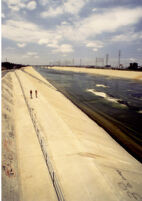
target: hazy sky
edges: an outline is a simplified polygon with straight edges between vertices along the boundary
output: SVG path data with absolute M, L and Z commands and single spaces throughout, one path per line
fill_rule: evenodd
M 3 49 L 2 53 L 3 61 L 7 60 L 12 62 L 30 64 L 47 64 L 51 62 L 58 62 L 63 63 L 64 61 L 73 62 L 73 57 L 75 63 L 79 63 L 81 57 L 83 64 L 95 64 L 95 58 L 105 58 L 106 54 L 109 54 L 109 63 L 116 65 L 118 64 L 118 51 L 121 50 L 121 63 L 126 65 L 130 62 L 135 61 L 142 65 L 142 0 L 41 0 L 37 1 L 23 0 L 2 0 L 2 30 L 3 40 L 2 38 Z

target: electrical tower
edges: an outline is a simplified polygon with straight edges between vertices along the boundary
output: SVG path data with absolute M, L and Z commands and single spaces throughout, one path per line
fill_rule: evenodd
M 109 54 L 106 54 L 106 66 L 108 66 L 109 56 Z
M 118 68 L 120 68 L 120 64 L 121 54 L 121 50 L 119 50 L 118 55 Z
M 72 64 L 74 67 L 74 56 L 72 60 Z

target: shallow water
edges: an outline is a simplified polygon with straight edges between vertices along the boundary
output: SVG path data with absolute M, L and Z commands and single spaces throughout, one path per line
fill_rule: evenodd
M 45 78 L 67 97 L 84 111 L 92 118 L 96 121 L 108 131 L 112 134 L 113 137 L 121 143 L 124 147 L 128 146 L 128 150 L 140 160 L 142 155 L 142 151 L 140 147 L 142 142 L 142 81 L 138 81 L 129 79 L 123 79 L 109 76 L 105 76 L 92 74 L 61 71 L 50 69 L 36 68 L 36 70 L 42 74 Z M 117 132 L 114 132 L 118 129 L 126 135 L 121 138 Z M 140 146 L 136 152 L 141 152 L 139 157 L 137 153 L 133 153 L 137 148 L 136 146 Z M 104 123 L 104 120 L 107 120 L 107 122 L 111 122 L 115 127 L 109 125 L 109 123 Z M 101 116 L 97 117 L 97 114 Z M 134 147 L 132 147 L 134 143 Z M 129 137 L 129 139 L 126 138 Z

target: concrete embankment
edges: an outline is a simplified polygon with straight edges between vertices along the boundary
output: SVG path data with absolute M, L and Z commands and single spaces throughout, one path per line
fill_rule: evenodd
M 2 79 L 2 126 L 3 130 L 2 145 L 3 145 L 2 150 L 2 200 L 5 201 L 37 201 L 42 200 L 40 201 L 52 200 L 56 201 L 57 197 L 44 160 L 40 145 L 37 138 L 27 107 L 24 100 L 22 91 L 14 72 L 10 73 L 10 72 Z
M 16 153 L 18 163 L 17 168 L 17 178 L 19 183 L 17 192 L 21 198 L 18 200 L 42 201 L 46 200 L 91 201 L 95 200 L 102 201 L 120 201 L 125 200 L 129 201 L 134 200 L 142 200 L 142 195 L 141 191 L 142 183 L 142 165 L 130 155 L 100 127 L 66 98 L 39 74 L 32 67 L 24 68 L 25 72 L 18 70 L 10 74 L 13 81 L 13 88 L 14 104 L 13 108 L 14 114 L 13 119 L 15 131 Z M 30 97 L 30 90 L 34 91 L 32 99 Z M 35 90 L 39 91 L 36 99 L 35 95 Z M 5 174 L 4 169 L 2 174 Z M 9 189 L 4 190 L 9 192 Z
M 14 112 L 14 103 L 13 84 L 13 80 L 10 72 L 2 79 L 2 193 L 2 197 L 4 201 L 9 200 L 19 201 L 19 197 L 20 191 L 19 187 L 18 170 L 17 152 L 16 139 L 15 131 Z
M 94 69 L 90 68 L 70 67 L 58 67 L 54 66 L 56 67 L 50 67 L 53 69 L 57 70 L 70 71 L 84 73 L 88 73 L 101 75 L 110 76 L 125 78 L 129 79 L 133 79 L 142 80 L 142 72 L 130 71 L 123 70 L 119 70 L 103 69 Z

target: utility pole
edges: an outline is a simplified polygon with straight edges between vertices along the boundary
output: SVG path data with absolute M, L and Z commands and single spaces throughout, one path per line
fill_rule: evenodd
M 119 50 L 118 57 L 118 66 L 120 69 L 120 62 L 121 54 L 121 50 Z
M 72 64 L 74 67 L 74 58 L 73 56 Z
M 109 54 L 106 54 L 106 67 L 108 64 L 109 58 Z
M 82 59 L 80 57 L 80 67 L 82 64 Z
M 97 61 L 98 61 L 96 57 L 96 67 L 97 65 Z

